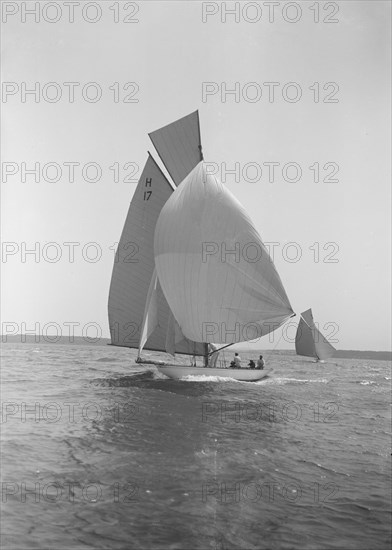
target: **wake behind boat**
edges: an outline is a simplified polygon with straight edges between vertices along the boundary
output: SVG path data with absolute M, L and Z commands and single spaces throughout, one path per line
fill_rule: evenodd
M 152 364 L 156 366 L 161 365 L 163 365 L 163 367 L 166 363 L 164 361 L 160 360 L 152 360 L 143 358 L 139 356 L 135 361 L 138 364 Z

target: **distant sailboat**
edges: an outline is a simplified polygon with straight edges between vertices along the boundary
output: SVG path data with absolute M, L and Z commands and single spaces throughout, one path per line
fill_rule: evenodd
M 333 356 L 336 350 L 320 332 L 316 327 L 313 320 L 312 310 L 309 309 L 302 313 L 297 330 L 295 342 L 296 351 L 297 355 L 301 355 L 315 358 L 319 361 L 323 361 Z
M 162 161 L 177 187 L 171 185 L 150 155 L 148 159 L 132 200 L 116 256 L 109 296 L 109 316 L 112 344 L 139 348 L 139 358 L 142 349 L 204 357 L 204 367 L 196 367 L 194 358 L 191 365 L 159 365 L 157 370 L 175 379 L 194 374 L 225 376 L 242 380 L 256 380 L 265 376 L 265 370 L 232 368 L 222 372 L 222 368 L 208 366 L 212 354 L 227 346 L 261 337 L 275 330 L 294 314 L 277 271 L 258 233 L 244 209 L 237 200 L 216 177 L 208 173 L 208 166 L 203 160 L 198 111 L 149 134 Z

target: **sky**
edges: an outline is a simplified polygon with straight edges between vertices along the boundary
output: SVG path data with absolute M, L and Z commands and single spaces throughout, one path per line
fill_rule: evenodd
M 73 21 L 64 2 L 39 2 L 36 14 L 26 14 L 21 2 L 3 2 L 2 47 L 3 62 L 2 137 L 2 333 L 25 332 L 58 333 L 108 337 L 107 301 L 115 250 L 136 183 L 152 145 L 146 134 L 199 108 L 204 159 L 215 164 L 218 176 L 246 208 L 265 243 L 274 243 L 274 261 L 296 314 L 311 307 L 322 332 L 340 349 L 391 350 L 390 297 L 390 2 L 352 1 L 277 3 L 272 14 L 268 2 L 241 3 L 232 15 L 235 2 L 109 2 L 75 3 Z M 285 332 L 277 331 L 271 343 L 265 337 L 261 346 L 292 349 L 296 320 Z M 38 163 L 37 177 L 24 171 Z M 74 102 L 70 101 L 70 82 L 74 82 Z M 237 166 L 239 176 L 226 172 Z M 278 163 L 272 178 L 271 162 Z M 24 92 L 35 87 L 37 95 Z M 69 163 L 75 163 L 73 179 Z M 25 2 L 28 10 L 36 3 Z

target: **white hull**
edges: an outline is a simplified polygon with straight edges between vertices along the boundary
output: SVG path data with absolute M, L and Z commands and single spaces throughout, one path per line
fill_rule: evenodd
M 157 368 L 159 372 L 170 378 L 177 379 L 181 379 L 190 376 L 210 376 L 226 378 L 230 378 L 242 381 L 254 381 L 259 380 L 267 376 L 272 372 L 271 368 L 260 370 L 256 369 L 234 368 L 222 368 L 200 367 L 173 365 L 167 365 L 163 366 L 159 365 Z

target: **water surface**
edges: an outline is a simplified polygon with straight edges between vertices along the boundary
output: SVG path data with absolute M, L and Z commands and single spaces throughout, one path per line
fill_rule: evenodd
M 3 548 L 120 549 L 321 549 L 385 549 L 390 545 L 390 365 L 387 361 L 336 359 L 324 365 L 289 355 L 265 355 L 274 372 L 270 378 L 254 383 L 195 378 L 177 382 L 164 377 L 152 366 L 134 364 L 134 351 L 112 347 L 32 344 L 4 344 L 3 349 L 3 486 Z

